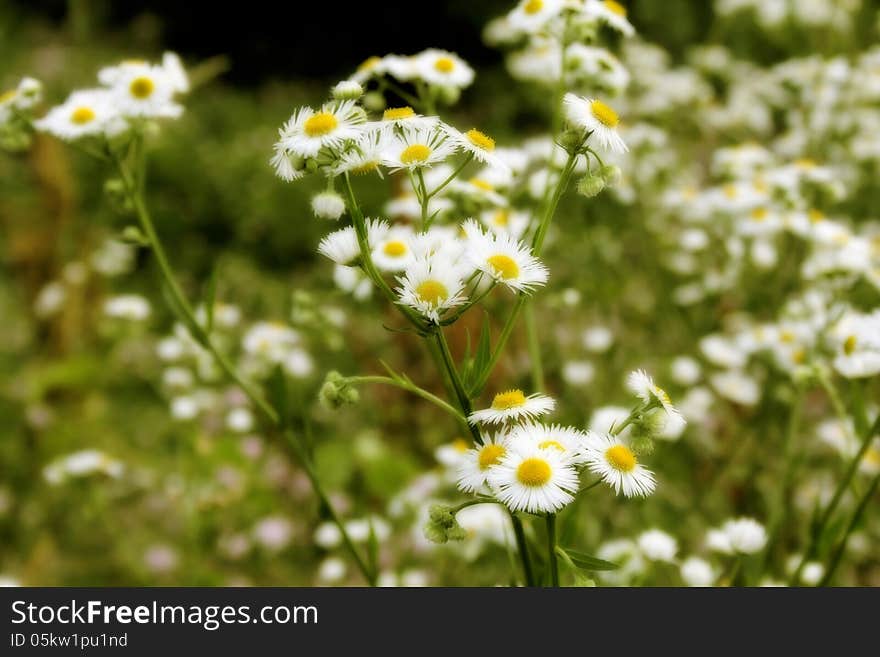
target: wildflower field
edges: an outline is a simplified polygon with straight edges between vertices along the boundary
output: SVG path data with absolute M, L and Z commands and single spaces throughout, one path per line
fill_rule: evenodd
M 99 1 L 0 2 L 0 583 L 8 585 L 438 586 L 873 586 L 880 576 L 880 0 L 632 0 L 533 0 L 434 4 L 440 26 L 406 34 L 409 51 L 362 31 L 339 32 L 333 12 L 317 12 L 298 24 L 313 52 L 287 55 L 244 28 L 240 48 L 192 48 L 159 6 L 121 18 Z M 405 3 L 385 3 L 375 20 L 399 20 Z M 272 70 L 236 58 L 241 53 L 265 53 Z M 255 2 L 253 10 L 269 31 L 273 11 Z

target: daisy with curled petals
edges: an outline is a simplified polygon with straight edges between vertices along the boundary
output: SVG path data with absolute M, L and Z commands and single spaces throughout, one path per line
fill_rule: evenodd
M 485 485 L 492 467 L 498 464 L 507 452 L 507 437 L 502 433 L 487 439 L 483 445 L 479 445 L 472 449 L 467 450 L 459 461 L 456 475 L 458 488 L 465 492 L 476 492 Z
M 629 21 L 627 17 L 627 10 L 625 6 L 615 0 L 585 0 L 585 3 L 581 10 L 583 15 L 599 20 L 625 36 L 630 36 L 635 33 L 635 29 Z
M 563 104 L 566 118 L 572 125 L 589 133 L 601 147 L 611 152 L 626 152 L 628 148 L 617 131 L 620 121 L 619 117 L 615 110 L 600 100 L 589 98 L 584 98 L 568 92 L 564 97 Z
M 531 253 L 530 249 L 508 234 L 498 233 L 485 233 L 477 223 L 472 219 L 465 223 L 464 231 L 468 238 L 467 254 L 476 269 L 485 273 L 497 282 L 505 285 L 516 292 L 530 292 L 534 287 L 546 284 L 549 274 L 547 268 L 536 258 Z
M 521 0 L 517 6 L 506 16 L 511 27 L 524 33 L 533 34 L 542 30 L 550 21 L 558 16 L 562 10 L 564 4 L 563 0 Z
M 586 464 L 590 471 L 597 475 L 618 493 L 628 497 L 646 497 L 654 491 L 656 485 L 654 474 L 639 463 L 635 454 L 625 441 L 610 434 L 588 433 L 588 445 L 585 452 Z
M 339 156 L 332 168 L 333 175 L 340 175 L 346 173 L 360 177 L 377 171 L 381 177 L 381 167 L 383 155 L 390 143 L 391 137 L 388 133 L 375 123 L 363 125 L 363 132 L 346 146 L 345 150 Z
M 74 140 L 84 137 L 98 135 L 104 133 L 109 124 L 118 118 L 111 94 L 107 90 L 96 89 L 73 92 L 64 103 L 51 109 L 46 116 L 34 123 L 36 128 L 65 140 Z
M 442 162 L 456 151 L 456 145 L 445 132 L 435 127 L 401 131 L 390 140 L 383 155 L 383 164 L 394 170 L 407 170 L 412 171 L 433 166 Z
M 627 378 L 627 388 L 644 402 L 650 404 L 655 403 L 661 405 L 668 416 L 678 419 L 681 419 L 681 414 L 674 406 L 667 392 L 655 384 L 651 376 L 642 370 L 637 370 L 630 373 Z
M 398 292 L 401 303 L 412 308 L 434 323 L 439 323 L 441 315 L 464 302 L 467 298 L 462 294 L 464 286 L 458 267 L 442 258 L 432 257 L 413 261 L 406 269 L 403 276 L 398 278 L 400 285 Z
M 496 394 L 490 407 L 472 412 L 468 419 L 470 423 L 500 424 L 522 420 L 533 419 L 547 414 L 555 409 L 555 400 L 545 395 L 537 393 L 527 396 L 520 389 L 512 389 Z
M 568 462 L 579 466 L 586 462 L 585 454 L 588 443 L 587 433 L 572 427 L 567 427 L 557 424 L 547 425 L 531 422 L 515 426 L 509 436 L 510 442 L 523 441 L 544 450 L 555 450 Z
M 451 126 L 444 124 L 443 129 L 460 149 L 471 155 L 480 162 L 488 165 L 492 168 L 509 171 L 508 165 L 494 153 L 496 146 L 495 140 L 484 133 L 474 128 L 463 133 Z
M 305 174 L 304 162 L 302 158 L 294 154 L 279 141 L 273 147 L 274 152 L 269 164 L 273 167 L 276 176 L 287 182 L 291 182 L 303 178 Z
M 355 139 L 361 134 L 366 117 L 362 109 L 352 100 L 340 102 L 333 102 L 324 105 L 317 111 L 310 107 L 304 107 L 297 110 L 283 127 L 279 143 L 291 153 L 307 158 L 315 157 L 325 147 L 339 148 L 346 140 Z
M 578 474 L 573 466 L 556 450 L 541 449 L 536 446 L 518 441 L 509 443 L 507 451 L 497 464 L 491 468 L 488 478 L 489 485 L 495 491 L 496 497 L 512 511 L 524 511 L 537 514 L 546 513 L 554 513 L 568 504 L 574 499 L 573 494 L 578 490 L 579 484 Z
M 417 75 L 428 84 L 444 87 L 463 88 L 468 87 L 473 81 L 475 76 L 474 71 L 467 63 L 455 54 L 444 50 L 434 49 L 428 49 L 413 57 L 413 66 Z
M 324 237 L 319 244 L 318 252 L 339 265 L 351 265 L 360 257 L 361 253 L 356 231 L 352 225 L 333 232 Z M 369 245 L 373 246 L 381 241 L 388 230 L 388 225 L 381 220 L 368 219 L 366 223 L 367 227 L 367 240 Z

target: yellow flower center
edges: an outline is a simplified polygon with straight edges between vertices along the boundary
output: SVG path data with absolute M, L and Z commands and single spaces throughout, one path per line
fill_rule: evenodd
M 12 89 L 7 91 L 0 94 L 0 103 L 4 103 L 9 101 L 16 97 L 17 93 L 17 89 Z
M 843 349 L 844 353 L 848 356 L 852 354 L 855 350 L 857 345 L 857 339 L 855 335 L 849 335 L 846 339 L 843 345 Z
M 539 443 L 538 447 L 541 449 L 549 449 L 551 448 L 561 452 L 565 452 L 565 447 L 559 442 L 553 439 L 549 439 Z
M 393 257 L 399 257 L 405 255 L 408 249 L 404 242 L 398 240 L 392 241 L 386 243 L 383 250 L 386 255 Z
M 446 286 L 436 280 L 428 279 L 418 285 L 415 291 L 418 298 L 423 302 L 435 307 L 448 298 L 449 294 Z
M 496 394 L 491 405 L 492 409 L 497 410 L 507 410 L 519 407 L 524 406 L 526 402 L 526 398 L 523 392 L 517 389 Z
M 96 118 L 95 112 L 90 107 L 77 107 L 72 113 L 70 118 L 71 122 L 77 125 L 84 125 L 89 123 Z
M 155 84 L 152 79 L 144 76 L 141 76 L 134 79 L 131 83 L 129 89 L 132 96 L 141 100 L 149 98 L 153 93 L 155 89 Z
M 797 349 L 792 355 L 792 359 L 794 363 L 799 364 L 803 364 L 806 360 L 807 354 L 803 349 Z
M 667 392 L 663 389 L 655 385 L 652 390 L 655 396 L 660 400 L 662 404 L 667 405 L 672 405 L 671 399 Z
M 544 5 L 543 0 L 528 0 L 523 7 L 523 9 L 526 14 L 533 15 L 539 13 L 543 9 Z
M 780 341 L 784 343 L 793 343 L 795 340 L 795 335 L 790 331 L 786 330 L 781 332 L 780 337 Z
M 488 182 L 482 179 L 474 177 L 469 180 L 470 184 L 476 187 L 481 190 L 489 192 L 494 191 L 494 187 Z
M 880 449 L 873 447 L 869 447 L 865 454 L 863 458 L 863 463 L 869 466 L 875 467 L 880 466 Z
M 807 158 L 803 158 L 795 161 L 796 167 L 803 170 L 807 170 L 815 168 L 817 164 L 814 160 Z
M 488 444 L 479 451 L 478 462 L 480 470 L 485 470 L 491 466 L 496 464 L 504 455 L 506 451 L 504 446 L 496 444 Z
M 467 451 L 469 446 L 467 442 L 463 439 L 459 437 L 453 440 L 452 445 L 453 449 L 459 453 L 463 453 Z
M 821 222 L 824 218 L 824 214 L 820 211 L 816 209 L 811 209 L 808 213 L 809 220 L 813 223 L 817 223 Z
M 427 161 L 433 150 L 428 146 L 424 144 L 412 144 L 405 149 L 400 155 L 400 159 L 403 164 L 412 164 L 421 163 Z
M 605 8 L 615 14 L 623 17 L 627 17 L 627 11 L 625 7 L 619 3 L 614 0 L 604 0 L 603 5 L 604 3 Z
M 762 222 L 768 217 L 768 212 L 766 208 L 755 208 L 751 213 L 751 219 L 756 222 Z
M 448 57 L 441 57 L 436 60 L 434 64 L 434 68 L 439 72 L 444 73 L 451 73 L 455 68 L 455 63 L 453 59 Z
M 383 119 L 390 121 L 404 119 L 412 117 L 415 115 L 413 108 L 407 106 L 403 107 L 386 109 L 383 114 Z
M 723 187 L 723 192 L 726 198 L 730 199 L 734 199 L 738 196 L 738 191 L 735 185 L 731 184 L 728 184 Z
M 630 449 L 623 445 L 615 445 L 606 450 L 605 456 L 609 464 L 615 469 L 622 472 L 631 472 L 635 467 L 637 463 L 636 457 Z
M 361 72 L 369 71 L 375 67 L 381 62 L 381 58 L 377 56 L 371 56 L 360 64 L 357 70 Z
M 493 224 L 500 227 L 504 227 L 508 226 L 509 222 L 509 212 L 505 210 L 500 210 L 493 216 Z
M 475 146 L 486 151 L 493 151 L 495 147 L 495 140 L 480 131 L 476 129 L 470 129 L 465 134 L 469 141 Z
M 608 128 L 616 128 L 619 123 L 619 116 L 611 107 L 599 100 L 592 100 L 590 106 L 591 112 L 595 119 Z
M 506 255 L 500 254 L 496 254 L 487 259 L 488 264 L 505 280 L 516 279 L 520 273 L 519 267 L 513 259 Z
M 320 112 L 314 114 L 306 120 L 303 127 L 306 134 L 310 137 L 318 137 L 326 135 L 334 131 L 338 126 L 338 120 L 332 113 L 326 112 Z
M 517 469 L 516 475 L 519 482 L 523 485 L 531 487 L 539 487 L 544 485 L 551 480 L 552 471 L 548 462 L 539 458 L 532 457 L 521 462 Z
M 351 173 L 355 175 L 364 175 L 372 172 L 376 170 L 379 166 L 379 162 L 375 160 L 364 162 L 356 166 L 351 169 Z
M 762 179 L 757 179 L 753 181 L 753 189 L 760 193 L 764 193 L 768 191 L 768 186 L 766 182 Z

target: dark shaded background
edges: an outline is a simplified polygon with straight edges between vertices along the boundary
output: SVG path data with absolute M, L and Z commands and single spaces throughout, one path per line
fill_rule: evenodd
M 55 24 L 66 23 L 94 31 L 94 26 L 103 24 L 122 31 L 133 25 L 145 30 L 159 30 L 162 45 L 193 58 L 225 54 L 233 64 L 228 78 L 239 84 L 256 84 L 273 77 L 321 78 L 345 76 L 369 54 L 412 53 L 433 46 L 453 50 L 480 67 L 499 61 L 501 56 L 481 43 L 481 30 L 488 20 L 507 11 L 516 4 L 511 0 L 450 0 L 440 2 L 389 0 L 345 3 L 322 0 L 274 2 L 255 0 L 230 4 L 181 0 L 8 0 L 22 18 L 41 17 Z M 642 0 L 629 3 L 631 18 L 647 40 L 659 40 L 675 53 L 701 38 L 711 21 L 711 2 L 701 0 Z M 88 14 L 88 20 L 77 20 L 77 14 Z

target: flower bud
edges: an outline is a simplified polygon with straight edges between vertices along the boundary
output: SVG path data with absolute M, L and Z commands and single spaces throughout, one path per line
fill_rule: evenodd
M 311 201 L 312 210 L 317 218 L 332 220 L 338 220 L 344 213 L 346 208 L 344 199 L 337 193 L 330 191 L 325 191 L 314 196 Z
M 579 193 L 587 198 L 592 198 L 596 196 L 604 190 L 606 186 L 606 182 L 605 179 L 599 176 L 588 175 L 579 181 L 577 188 L 578 193 Z
M 352 80 L 343 80 L 335 85 L 331 92 L 334 99 L 341 100 L 358 100 L 364 93 L 363 87 L 356 81 Z
M 380 92 L 374 91 L 368 93 L 363 96 L 363 104 L 366 109 L 375 112 L 382 112 L 388 107 L 384 97 Z

